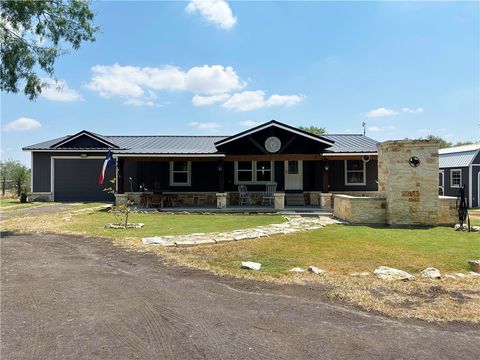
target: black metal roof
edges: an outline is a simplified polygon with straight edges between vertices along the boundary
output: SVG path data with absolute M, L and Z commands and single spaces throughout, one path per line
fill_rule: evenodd
M 131 136 L 111 136 L 101 135 L 85 131 L 86 134 L 92 134 L 106 142 L 116 146 L 112 151 L 113 153 L 126 154 L 219 154 L 215 144 L 224 140 L 231 138 L 231 136 L 167 136 L 161 135 Z M 333 144 L 325 149 L 325 153 L 376 153 L 378 142 L 370 138 L 360 134 L 332 134 L 319 137 Z M 56 147 L 57 144 L 61 144 L 70 138 L 83 132 L 81 132 L 74 135 L 65 136 L 36 144 L 22 148 L 27 151 L 33 151 L 38 150 L 45 151 L 92 150 L 105 150 L 107 147 L 89 148 L 70 148 L 65 144 L 60 148 Z

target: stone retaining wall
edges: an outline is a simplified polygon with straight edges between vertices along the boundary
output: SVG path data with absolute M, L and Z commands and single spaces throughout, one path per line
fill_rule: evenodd
M 346 195 L 334 195 L 334 216 L 343 220 L 345 220 L 351 223 L 360 224 L 387 224 L 386 211 L 386 199 L 383 197 L 357 197 Z

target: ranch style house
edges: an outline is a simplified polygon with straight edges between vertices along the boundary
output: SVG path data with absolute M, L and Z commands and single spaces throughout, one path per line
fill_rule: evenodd
M 128 195 L 148 194 L 150 198 L 145 205 L 160 206 L 159 202 L 154 199 L 156 194 L 162 197 L 161 206 L 219 206 L 219 196 L 224 198 L 224 206 L 244 204 L 241 191 L 247 191 L 249 204 L 263 204 L 266 190 L 280 196 L 286 207 L 306 205 L 330 207 L 332 194 L 367 195 L 378 191 L 377 141 L 360 134 L 333 134 L 317 136 L 280 122 L 273 120 L 231 136 L 165 136 L 161 135 L 131 136 L 106 136 L 84 130 L 74 134 L 24 147 L 23 151 L 30 151 L 32 175 L 30 199 L 50 201 L 114 201 L 114 196 L 102 190 L 114 185 L 117 200 Z M 107 168 L 104 185 L 99 185 L 98 180 L 104 159 L 110 150 L 116 165 Z

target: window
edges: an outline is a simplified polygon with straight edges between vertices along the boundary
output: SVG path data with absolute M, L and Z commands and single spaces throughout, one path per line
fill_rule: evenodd
M 235 184 L 256 183 L 268 183 L 273 182 L 274 177 L 273 172 L 273 161 L 235 161 Z
M 366 166 L 364 160 L 345 160 L 345 185 L 366 185 Z
M 288 174 L 293 174 L 291 175 L 298 174 L 299 174 L 299 170 L 298 161 L 294 160 L 292 161 L 288 161 Z
M 450 187 L 454 188 L 458 188 L 461 187 L 462 181 L 462 176 L 461 169 L 452 169 L 450 172 Z
M 191 161 L 170 161 L 170 186 L 191 186 Z

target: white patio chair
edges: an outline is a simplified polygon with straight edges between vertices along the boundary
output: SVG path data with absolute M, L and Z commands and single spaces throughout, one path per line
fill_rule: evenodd
M 269 183 L 271 184 L 266 184 L 266 191 L 263 193 L 262 198 L 262 205 L 273 205 L 274 201 L 274 194 L 276 190 L 277 184 L 275 183 Z
M 238 186 L 239 198 L 239 204 L 242 205 L 250 204 L 250 197 L 248 193 L 247 187 L 244 185 L 240 185 Z

